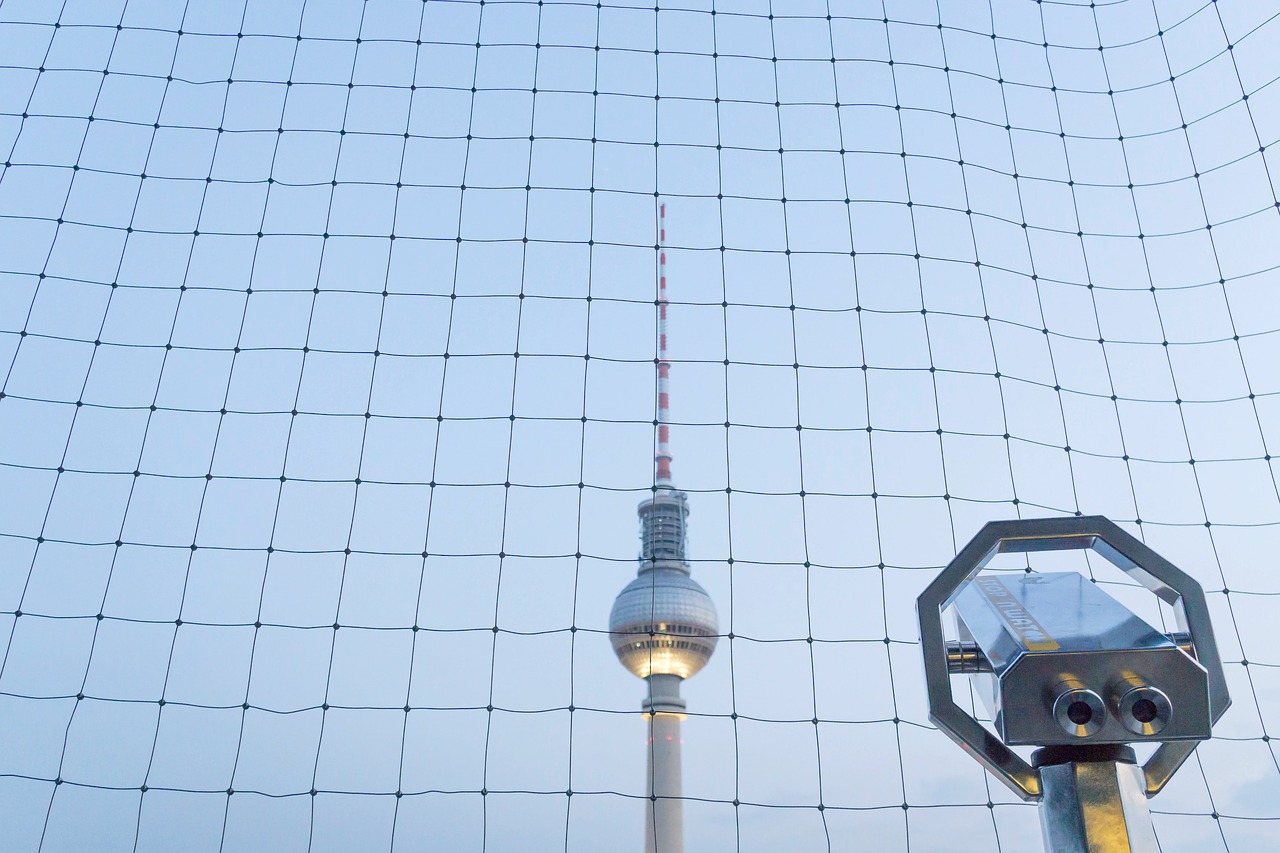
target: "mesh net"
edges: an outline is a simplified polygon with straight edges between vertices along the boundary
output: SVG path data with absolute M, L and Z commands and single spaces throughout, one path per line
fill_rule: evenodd
M 691 0 L 655 9 L 609 1 L 0 2 L 0 618 L 0 812 L 10 850 L 640 850 L 645 799 L 643 685 L 616 664 L 606 632 L 611 601 L 636 570 L 637 505 L 654 487 L 657 201 L 667 203 L 674 480 L 689 496 L 689 564 L 718 606 L 723 637 L 708 667 L 685 685 L 684 812 L 690 850 L 1028 850 L 1038 843 L 1037 817 L 927 723 L 913 605 L 916 594 L 987 519 L 1080 513 L 1108 515 L 1200 580 L 1207 590 L 1236 704 L 1152 807 L 1162 851 L 1271 850 L 1280 838 L 1280 769 L 1268 733 L 1280 720 L 1280 659 L 1265 635 L 1277 612 L 1280 506 L 1271 451 L 1280 439 L 1280 204 L 1270 162 L 1280 131 L 1276 7 L 1247 0 L 1134 0 L 1124 3 Z

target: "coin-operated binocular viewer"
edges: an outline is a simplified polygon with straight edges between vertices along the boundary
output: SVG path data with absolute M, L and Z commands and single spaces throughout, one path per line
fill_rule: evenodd
M 918 598 L 917 607 L 931 720 L 1023 799 L 1039 801 L 1045 847 L 1051 853 L 1154 853 L 1158 849 L 1146 799 L 1158 793 L 1231 703 L 1203 592 L 1193 579 L 1107 519 L 1097 516 L 989 522 Z M 1179 624 L 1178 633 L 1161 633 L 1079 573 L 981 573 L 998 554 L 1090 549 L 1171 605 Z M 991 712 L 992 732 L 963 710 L 952 698 L 951 675 L 970 674 Z M 953 609 L 959 636 L 951 641 L 945 638 L 942 615 Z M 1141 766 L 1131 745 L 1150 744 L 1157 746 Z M 1038 747 L 1026 761 L 1012 747 Z

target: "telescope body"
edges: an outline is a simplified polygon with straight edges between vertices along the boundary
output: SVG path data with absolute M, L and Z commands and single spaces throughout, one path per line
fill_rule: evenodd
M 967 663 L 961 670 L 971 672 L 1001 740 L 1009 746 L 1043 746 L 1204 740 L 1211 732 L 1208 672 L 1186 649 L 1136 615 L 1082 575 L 1073 572 L 1032 574 L 988 573 L 978 574 L 959 594 L 954 603 L 961 641 L 957 648 L 967 650 Z

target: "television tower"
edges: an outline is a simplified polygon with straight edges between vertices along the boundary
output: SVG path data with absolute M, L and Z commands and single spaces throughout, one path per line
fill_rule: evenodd
M 655 482 L 652 495 L 637 507 L 642 529 L 638 576 L 615 599 L 610 617 L 611 641 L 621 663 L 633 674 L 646 680 L 648 694 L 642 705 L 649 726 L 646 797 L 645 853 L 684 853 L 680 725 L 687 706 L 679 691 L 681 681 L 699 672 L 713 654 L 718 634 L 717 612 L 709 595 L 691 576 L 684 552 L 688 508 L 687 495 L 672 486 L 669 438 L 669 378 L 665 244 L 665 204 L 659 204 L 658 270 L 657 447 L 655 458 Z

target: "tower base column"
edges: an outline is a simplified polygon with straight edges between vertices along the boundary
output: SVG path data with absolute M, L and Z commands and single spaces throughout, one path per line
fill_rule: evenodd
M 649 713 L 648 775 L 645 833 L 645 853 L 683 853 L 683 807 L 681 777 L 681 738 L 680 734 L 682 714 L 662 711 Z
M 645 838 L 645 853 L 684 853 L 681 747 L 681 723 L 687 703 L 679 695 L 680 677 L 669 674 L 653 674 L 647 680 L 649 695 L 643 706 L 648 722 L 649 735 L 647 768 Z

